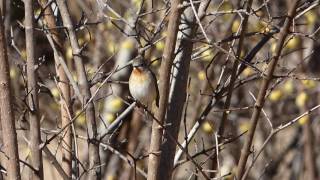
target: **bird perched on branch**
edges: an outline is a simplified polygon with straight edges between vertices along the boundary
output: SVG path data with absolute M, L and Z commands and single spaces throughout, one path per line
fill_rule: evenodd
M 140 102 L 144 105 L 148 107 L 149 111 L 150 110 L 152 109 L 152 105 L 155 101 L 157 106 L 159 106 L 159 92 L 156 78 L 154 74 L 149 68 L 142 57 L 140 56 L 136 58 L 135 58 L 132 63 L 133 69 L 130 76 L 129 81 L 129 90 L 134 99 L 138 100 Z

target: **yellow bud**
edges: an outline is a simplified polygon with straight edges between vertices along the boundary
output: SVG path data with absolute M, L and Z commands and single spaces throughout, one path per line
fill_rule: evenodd
M 132 14 L 130 11 L 125 11 L 122 17 L 125 19 L 127 19 L 131 18 Z
M 268 27 L 267 27 L 262 31 L 265 33 L 269 33 L 270 32 L 270 28 Z
M 277 44 L 276 41 L 273 41 L 271 45 L 270 50 L 273 55 L 277 54 L 276 53 Z
M 153 61 L 158 58 L 154 57 L 153 55 L 151 58 L 151 63 L 152 61 L 151 66 L 157 67 L 155 66 L 158 66 L 160 64 L 160 60 Z
M 241 133 L 249 130 L 251 126 L 249 121 L 244 121 L 240 123 L 239 128 L 239 129 Z
M 116 177 L 112 175 L 108 175 L 106 179 L 109 180 L 116 180 L 117 178 Z
M 209 49 L 209 50 L 204 51 L 202 54 L 203 57 L 201 58 L 205 61 L 211 61 L 214 56 L 212 50 Z
M 220 7 L 221 10 L 224 11 L 229 11 L 233 10 L 233 7 L 231 3 L 225 1 Z M 230 13 L 225 14 L 223 16 L 223 20 L 226 21 L 230 20 L 232 16 L 232 14 Z
M 214 128 L 213 124 L 207 121 L 203 122 L 202 126 L 202 130 L 207 133 L 210 134 L 214 132 Z
M 133 41 L 132 41 L 129 39 L 125 40 L 121 45 L 121 48 L 128 49 L 130 50 L 134 48 L 134 44 Z
M 163 31 L 161 34 L 162 37 L 166 37 L 167 35 L 167 31 Z
M 261 10 L 260 10 L 256 12 L 257 16 L 260 17 L 264 16 L 264 12 Z
M 49 104 L 50 109 L 54 111 L 59 110 L 60 107 L 58 103 L 54 102 L 53 102 Z
M 76 122 L 77 125 L 84 126 L 86 122 L 86 120 L 84 112 L 80 113 L 82 112 L 79 110 L 77 110 L 75 114 L 77 115 L 75 116 L 78 116 L 75 122 Z
M 156 27 L 155 28 L 154 24 L 149 24 L 146 26 L 149 32 L 154 32 Z
M 42 9 L 38 8 L 36 9 L 34 14 L 36 15 L 34 16 L 39 16 L 41 12 L 41 10 Z
M 244 58 L 245 54 L 245 51 L 241 51 L 240 56 L 240 58 Z
M 80 46 L 84 45 L 85 42 L 84 37 L 83 39 L 82 37 L 78 39 L 78 43 Z
M 286 94 L 291 94 L 292 93 L 294 89 L 293 82 L 292 80 L 288 80 L 285 84 L 284 82 L 283 89 Z
M 262 21 L 259 21 L 255 23 L 255 29 L 253 30 L 263 33 L 267 32 L 271 29 L 268 28 L 268 24 L 267 23 Z
M 287 42 L 286 47 L 287 48 L 293 50 L 291 49 L 296 49 L 298 46 L 300 42 L 300 39 L 298 37 L 294 37 L 292 38 Z
M 30 150 L 29 146 L 26 147 L 22 149 L 24 150 L 22 154 L 25 154 L 23 155 L 27 156 L 29 155 L 31 158 L 31 148 Z
M 296 98 L 295 102 L 297 106 L 301 108 L 304 107 L 308 99 L 308 96 L 306 92 L 301 92 Z
M 136 8 L 139 8 L 141 5 L 142 0 L 132 0 L 132 2 Z
M 206 78 L 206 72 L 204 71 L 200 71 L 198 74 L 198 79 L 201 80 L 205 80 Z
M 229 11 L 233 9 L 233 7 L 231 3 L 227 1 L 224 1 L 224 2 L 220 7 L 221 10 L 225 11 Z
M 163 41 L 160 41 L 155 44 L 157 45 L 155 45 L 157 50 L 162 52 L 163 50 L 165 45 Z
M 72 76 L 74 81 L 77 82 L 78 81 L 76 73 L 73 73 Z
M 274 90 L 270 93 L 269 97 L 270 101 L 275 102 L 279 101 L 283 95 L 282 91 L 280 90 Z
M 233 33 L 236 33 L 238 30 L 240 26 L 240 19 L 239 21 L 238 19 L 234 21 L 232 25 L 232 28 L 231 29 Z
M 53 97 L 58 99 L 60 97 L 60 93 L 58 89 L 58 88 L 55 87 L 51 89 L 51 93 L 53 96 Z
M 308 89 L 312 89 L 316 87 L 316 82 L 312 80 L 303 80 L 301 81 L 305 88 L 306 87 Z
M 308 27 L 309 26 L 313 26 L 314 22 L 315 23 L 317 19 L 318 18 L 316 13 L 312 10 L 309 11 L 304 14 L 304 15 L 306 19 Z
M 113 97 L 109 102 L 110 110 L 112 112 L 117 112 L 121 110 L 123 103 L 121 99 L 122 98 L 117 97 Z
M 147 45 L 148 43 L 144 38 L 140 38 L 140 42 L 143 47 Z
M 118 48 L 116 44 L 115 45 L 113 41 L 108 41 L 108 43 L 106 47 L 107 52 L 111 54 L 112 54 L 116 52 Z
M 100 82 L 99 81 L 96 85 L 97 88 L 102 88 L 100 87 L 104 85 Z
M 69 46 L 68 45 L 66 52 L 66 59 L 68 60 L 72 60 L 73 58 L 73 52 L 71 47 Z
M 112 113 L 105 113 L 104 118 L 106 121 L 107 122 L 110 124 L 115 120 L 115 115 Z
M 89 42 L 89 41 L 93 40 L 94 37 L 93 34 L 89 33 L 86 33 L 84 39 L 85 37 L 85 41 Z
M 27 55 L 26 50 L 22 49 L 24 50 L 21 50 L 20 54 L 21 52 L 21 58 L 26 61 L 27 59 Z
M 242 71 L 244 72 L 242 72 L 245 77 L 247 77 L 253 74 L 254 71 L 249 67 L 246 68 Z
M 306 115 L 302 117 L 298 120 L 298 122 L 301 126 L 302 125 L 306 124 L 309 120 L 309 116 L 307 115 Z
M 11 79 L 15 79 L 17 76 L 17 72 L 15 68 L 11 68 L 10 71 L 10 77 Z
M 95 71 L 93 67 L 91 66 L 87 66 L 89 67 L 85 70 L 87 71 L 87 75 L 89 78 L 90 80 L 92 78 L 95 73 Z
M 81 110 L 77 110 L 75 113 L 76 117 L 77 116 L 81 113 Z
M 108 22 L 104 24 L 104 28 L 107 29 L 112 29 L 114 27 L 111 21 L 109 20 L 110 21 L 106 21 Z

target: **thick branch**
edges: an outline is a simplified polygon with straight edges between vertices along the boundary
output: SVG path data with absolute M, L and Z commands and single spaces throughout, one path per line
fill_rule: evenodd
M 56 53 L 54 53 L 54 57 L 56 65 L 57 75 L 59 81 L 58 85 L 61 90 L 60 107 L 62 126 L 66 126 L 70 121 L 69 117 L 69 113 L 72 112 L 71 105 L 70 89 L 68 77 L 64 71 L 62 66 L 59 62 L 59 55 Z M 65 172 L 68 177 L 72 177 L 72 138 L 71 127 L 66 128 L 63 138 L 61 149 L 62 153 L 62 165 Z M 58 47 L 58 49 L 62 49 L 62 41 L 59 35 L 59 31 L 55 28 L 57 27 L 52 9 L 49 7 L 45 7 L 48 2 L 47 0 L 42 0 L 40 1 L 42 8 L 45 8 L 44 15 L 45 24 L 49 28 L 54 40 Z
M 279 40 L 277 44 L 275 56 L 271 61 L 268 67 L 267 71 L 266 76 L 264 76 L 258 96 L 250 122 L 251 125 L 247 135 L 243 149 L 242 149 L 237 171 L 236 176 L 237 179 L 241 179 L 245 170 L 247 159 L 250 153 L 250 150 L 252 143 L 255 131 L 259 118 L 260 113 L 265 101 L 265 96 L 270 82 L 271 82 L 275 68 L 280 57 L 282 49 L 283 49 L 284 42 L 289 32 L 289 29 L 296 12 L 296 10 L 299 0 L 295 0 L 292 4 L 290 8 L 288 16 L 285 22 L 284 26 L 281 31 L 280 34 Z
M 4 31 L 4 23 L 2 18 L 0 20 L 0 116 L 2 128 L 2 133 L 4 150 L 7 157 L 5 163 L 7 165 L 7 169 L 8 179 L 17 179 L 17 180 L 21 179 L 20 175 L 19 162 L 18 148 L 17 139 L 17 135 L 15 129 L 15 122 L 13 110 L 12 105 L 13 101 L 12 98 L 9 73 L 9 65 L 8 61 L 7 50 L 6 39 Z M 2 13 L 0 10 L 0 18 L 2 17 Z
M 162 179 L 172 179 L 173 163 L 177 144 L 168 137 L 167 137 L 170 133 L 176 140 L 178 137 L 178 132 L 179 132 L 182 114 L 187 94 L 187 87 L 190 64 L 192 51 L 193 47 L 193 42 L 189 40 L 193 38 L 198 27 L 195 23 L 196 21 L 195 14 L 191 7 L 185 9 L 184 13 L 181 16 L 181 23 L 180 28 L 183 31 L 178 34 L 180 40 L 177 44 L 176 49 L 179 49 L 179 53 L 175 56 L 174 65 L 172 69 L 173 76 L 172 77 L 169 98 L 169 102 L 166 123 L 171 125 L 166 129 L 166 133 L 165 135 L 168 140 L 163 143 L 161 147 L 162 153 L 159 170 L 160 171 L 159 175 L 160 175 Z M 210 2 L 211 1 L 207 0 L 201 3 L 198 11 L 204 14 L 207 7 Z
M 168 34 L 166 38 L 165 48 L 163 54 L 162 65 L 161 63 L 160 73 L 159 96 L 160 94 L 159 108 L 156 114 L 157 119 L 159 120 L 162 125 L 165 121 L 165 117 L 167 108 L 169 91 L 170 86 L 169 86 L 171 71 L 171 67 L 173 63 L 174 57 L 174 51 L 175 49 L 178 30 L 180 19 L 181 12 L 178 7 L 182 0 L 171 0 L 171 7 L 168 28 L 167 30 Z M 160 158 L 161 154 L 160 147 L 162 140 L 163 130 L 159 128 L 158 122 L 153 122 L 150 148 L 149 153 L 150 151 L 148 166 L 148 179 L 153 180 L 158 179 L 158 169 L 160 162 Z
M 35 61 L 34 26 L 34 10 L 33 6 L 34 2 L 31 0 L 25 0 L 25 27 L 26 43 L 27 63 L 28 99 L 28 103 L 30 111 L 29 113 L 30 129 L 30 138 L 31 160 L 31 164 L 36 171 L 30 171 L 29 178 L 32 179 L 43 179 L 43 170 L 42 153 L 40 149 L 41 138 L 40 129 L 39 109 L 38 94 L 37 79 L 37 75 L 35 72 L 35 65 L 36 65 Z
M 75 32 L 67 6 L 66 2 L 63 0 L 57 0 L 58 7 L 60 11 L 63 23 L 66 28 L 67 28 L 74 57 L 76 68 L 80 86 L 81 92 L 83 97 L 82 102 L 83 107 L 88 101 L 86 111 L 86 118 L 88 130 L 88 135 L 89 139 L 96 140 L 98 135 L 97 132 L 97 126 L 95 116 L 95 110 L 94 106 L 93 101 L 88 102 L 90 98 L 91 98 L 90 86 L 87 77 L 82 57 L 81 56 L 81 52 Z M 89 163 L 90 169 L 94 169 L 89 172 L 89 179 L 100 179 L 101 173 L 100 161 L 99 152 L 99 146 L 92 144 L 89 140 Z

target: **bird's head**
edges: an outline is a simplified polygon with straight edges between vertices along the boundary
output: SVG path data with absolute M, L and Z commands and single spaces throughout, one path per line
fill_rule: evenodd
M 132 65 L 134 69 L 144 69 L 146 66 L 146 64 L 143 58 L 142 57 L 138 57 L 134 59 L 133 58 Z

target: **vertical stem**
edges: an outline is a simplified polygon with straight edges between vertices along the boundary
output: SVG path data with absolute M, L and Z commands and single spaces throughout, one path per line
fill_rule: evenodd
M 241 53 L 244 42 L 245 35 L 247 31 L 248 27 L 249 14 L 252 4 L 253 0 L 248 0 L 247 4 L 246 5 L 246 14 L 244 14 L 244 18 L 242 24 L 239 41 L 237 50 L 236 55 L 237 58 L 240 58 Z M 232 95 L 233 94 L 234 84 L 237 78 L 239 64 L 239 60 L 235 60 L 233 65 L 230 79 L 230 83 L 228 87 L 228 93 L 224 104 L 223 109 L 227 109 L 230 107 Z M 219 125 L 218 134 L 218 141 L 222 140 L 221 139 L 224 135 L 225 128 L 227 123 L 228 111 L 223 111 L 221 121 Z M 213 160 L 212 165 L 213 170 L 217 170 L 217 162 L 219 161 L 219 157 L 215 157 Z M 212 173 L 213 177 L 214 177 L 215 173 Z M 215 144 L 219 144 L 219 142 L 218 142 Z
M 166 38 L 165 48 L 163 53 L 163 57 L 160 69 L 159 90 L 160 99 L 159 104 L 159 108 L 156 113 L 156 117 L 162 125 L 165 121 L 165 117 L 167 108 L 169 91 L 169 84 L 171 71 L 171 67 L 173 63 L 174 58 L 174 54 L 177 36 L 180 19 L 181 11 L 178 6 L 183 0 L 172 0 L 171 5 L 169 21 L 168 28 L 167 30 L 168 34 Z M 161 153 L 160 148 L 162 141 L 163 130 L 159 126 L 157 122 L 153 121 L 151 138 L 150 151 L 148 165 L 148 179 L 153 180 L 157 179 L 158 175 L 158 170 L 160 162 Z
M 67 28 L 69 36 L 72 49 L 74 56 L 75 64 L 81 90 L 82 97 L 81 101 L 83 106 L 88 103 L 86 110 L 86 116 L 88 139 L 89 139 L 88 143 L 89 149 L 89 166 L 90 170 L 88 179 L 92 179 L 92 180 L 101 178 L 101 172 L 99 152 L 99 146 L 94 143 L 97 139 L 98 134 L 97 131 L 97 126 L 95 116 L 95 110 L 93 102 L 88 102 L 91 96 L 90 87 L 87 77 L 83 61 L 81 55 L 81 50 L 78 43 L 76 35 L 67 6 L 66 1 L 64 0 L 56 0 L 57 4 L 60 11 L 63 23 L 66 28 Z
M 193 38 L 197 29 L 195 13 L 193 11 L 191 7 L 187 7 L 181 15 L 181 19 L 180 28 L 182 32 L 178 32 L 179 41 L 176 46 L 176 49 L 179 49 L 179 53 L 176 56 L 174 62 L 175 65 L 172 68 L 172 76 L 170 88 L 168 109 L 166 123 L 171 125 L 166 129 L 166 134 L 164 135 L 171 134 L 176 140 L 178 137 L 182 114 L 187 94 L 187 87 L 190 64 L 193 45 L 193 42 L 189 40 Z M 172 175 L 174 159 L 177 144 L 168 137 L 166 137 L 167 141 L 162 144 L 161 147 L 162 152 L 159 170 L 159 179 L 172 179 Z M 201 2 L 199 6 L 199 12 L 204 13 L 210 2 L 210 0 L 206 0 Z
M 310 116 L 307 121 L 303 126 L 303 133 L 304 153 L 303 152 L 304 159 L 304 167 L 305 165 L 304 178 L 307 179 L 317 179 L 317 170 L 315 161 L 314 142 L 314 132 L 312 126 L 312 122 L 310 118 Z M 304 112 L 308 110 L 308 106 L 307 103 L 302 107 L 300 109 L 301 112 Z M 304 55 L 303 49 L 298 52 L 299 59 L 303 59 Z M 301 73 L 306 74 L 306 71 L 305 64 L 302 64 Z M 302 42 L 299 43 L 299 48 L 303 48 L 302 45 L 305 42 L 301 39 Z M 301 92 L 306 91 L 308 90 L 303 88 Z
M 240 56 L 244 42 L 245 35 L 247 31 L 248 27 L 248 24 L 249 16 L 247 13 L 251 12 L 250 11 L 253 0 L 248 0 L 246 7 L 246 12 L 247 12 L 244 16 L 243 23 L 242 21 L 242 26 L 240 35 L 239 42 L 236 54 L 237 59 L 238 58 L 240 58 Z M 239 60 L 235 60 L 233 65 L 232 72 L 230 80 L 230 84 L 228 87 L 228 93 L 223 109 L 228 109 L 230 106 L 231 99 L 232 97 L 232 93 L 234 88 L 234 84 L 237 77 L 237 72 L 239 64 Z M 223 136 L 225 128 L 225 126 L 228 115 L 227 111 L 223 111 L 223 113 L 221 121 L 219 127 L 218 134 L 220 137 Z
M 62 123 L 62 127 L 64 127 L 70 123 L 69 113 L 72 113 L 71 103 L 70 90 L 69 81 L 65 72 L 60 64 L 56 64 L 57 76 L 59 81 L 58 85 L 61 91 L 60 105 L 61 119 Z M 62 154 L 62 167 L 66 173 L 68 177 L 72 177 L 72 131 L 70 125 L 65 131 L 63 135 L 63 140 L 61 148 Z M 52 35 L 53 39 L 57 45 L 59 50 L 62 50 L 62 40 L 57 29 L 54 15 L 51 7 L 45 7 L 48 2 L 47 0 L 41 0 L 40 2 L 42 7 L 47 9 L 44 10 L 44 15 L 45 25 L 49 28 Z M 58 54 L 54 53 L 55 62 L 59 62 L 59 58 Z
M 30 138 L 31 160 L 31 164 L 35 170 L 35 171 L 30 172 L 29 177 L 31 179 L 43 179 L 43 170 L 42 153 L 40 149 L 41 137 L 40 130 L 39 109 L 37 80 L 37 76 L 35 72 L 35 58 L 34 29 L 33 31 L 34 25 L 34 17 L 33 0 L 25 0 L 25 29 L 26 43 L 27 65 L 27 70 L 28 102 L 30 113 L 29 111 L 30 131 Z
M 280 33 L 279 41 L 278 42 L 275 53 L 275 57 L 273 58 L 268 66 L 267 73 L 263 76 L 263 80 L 259 91 L 257 100 L 254 106 L 253 114 L 252 114 L 250 122 L 251 125 L 246 138 L 245 141 L 244 147 L 242 148 L 241 153 L 240 159 L 238 164 L 238 168 L 236 173 L 236 177 L 237 179 L 241 179 L 245 170 L 247 159 L 250 153 L 250 150 L 252 143 L 255 131 L 259 118 L 260 113 L 265 101 L 265 97 L 268 86 L 272 79 L 275 68 L 280 57 L 284 42 L 289 32 L 289 29 L 293 20 L 299 0 L 295 0 L 290 8 L 288 16 Z
M 9 73 L 9 67 L 7 51 L 6 39 L 4 31 L 5 31 L 3 19 L 1 17 L 0 19 L 0 116 L 2 128 L 3 145 L 5 153 L 7 157 L 4 162 L 7 166 L 7 175 L 8 179 L 17 179 L 17 180 L 21 179 L 20 173 L 19 162 L 18 148 L 17 139 L 17 135 L 15 129 L 15 122 L 13 110 L 12 105 L 12 98 Z M 2 16 L 2 10 L 0 10 L 0 17 Z
M 308 119 L 308 120 L 306 123 L 303 127 L 303 132 L 304 150 L 304 167 L 305 165 L 304 177 L 307 179 L 317 179 L 317 170 L 315 161 L 314 144 L 313 130 L 311 126 L 312 126 L 311 123 L 312 123 L 311 119 Z M 303 108 L 303 109 L 305 113 L 306 108 Z

